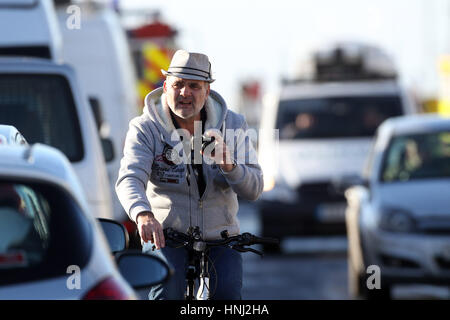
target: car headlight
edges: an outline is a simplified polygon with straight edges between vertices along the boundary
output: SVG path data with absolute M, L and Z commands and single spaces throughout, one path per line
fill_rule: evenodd
M 272 176 L 264 176 L 264 187 L 263 191 L 265 192 L 270 191 L 275 187 L 275 178 Z
M 279 201 L 287 203 L 295 203 L 298 199 L 298 193 L 293 189 L 288 186 L 285 182 L 277 181 L 274 179 L 269 180 L 264 180 L 264 190 L 261 196 L 261 200 L 275 201 Z
M 414 218 L 411 213 L 405 210 L 399 209 L 387 208 L 382 209 L 382 213 L 379 225 L 381 229 L 392 232 L 407 233 L 413 232 L 416 228 L 416 222 Z

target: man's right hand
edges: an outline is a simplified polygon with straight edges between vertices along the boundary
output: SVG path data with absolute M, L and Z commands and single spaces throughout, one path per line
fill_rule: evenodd
M 136 221 L 138 229 L 140 236 L 145 243 L 149 241 L 155 245 L 156 249 L 164 248 L 165 244 L 165 240 L 162 227 L 160 223 L 156 220 L 152 212 L 142 212 L 138 214 Z

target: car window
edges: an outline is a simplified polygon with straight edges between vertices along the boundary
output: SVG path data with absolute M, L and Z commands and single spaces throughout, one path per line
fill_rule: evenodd
M 277 127 L 280 131 L 280 139 L 330 138 L 349 137 L 358 137 L 373 136 L 377 128 L 385 119 L 402 114 L 401 99 L 397 96 L 385 96 L 381 97 L 364 96 L 360 97 L 344 97 L 309 99 L 287 100 L 280 102 L 277 120 Z
M 32 266 L 40 263 L 44 257 L 49 241 L 49 221 L 50 215 L 48 203 L 40 194 L 35 192 L 28 187 L 24 185 L 9 183 L 0 184 L 0 268 L 13 268 L 27 266 Z
M 406 181 L 420 179 L 424 179 L 446 177 L 450 177 L 450 131 L 445 131 L 441 132 L 400 136 L 393 138 L 386 152 L 383 162 L 381 176 L 381 181 L 385 182 Z
M 0 123 L 15 126 L 30 144 L 39 142 L 50 145 L 62 151 L 68 158 L 72 162 L 80 161 L 84 157 L 80 126 L 72 94 L 67 79 L 59 75 L 1 74 L 0 79 Z
M 7 181 L 0 181 L 0 285 L 29 281 L 65 275 L 69 265 L 76 265 L 82 268 L 86 263 L 91 251 L 92 241 L 91 228 L 88 221 L 81 212 L 80 207 L 69 194 L 57 187 L 45 184 L 32 184 Z

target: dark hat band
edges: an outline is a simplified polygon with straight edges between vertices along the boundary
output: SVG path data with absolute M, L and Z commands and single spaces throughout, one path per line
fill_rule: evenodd
M 207 77 L 202 75 L 191 73 L 176 71 L 170 72 L 172 71 L 168 71 L 168 74 L 175 75 L 175 73 L 177 74 L 181 74 L 195 76 L 203 78 L 205 78 L 205 80 L 209 80 L 209 77 Z
M 183 69 L 187 69 L 196 71 L 201 72 L 207 75 L 207 78 L 211 77 L 210 76 L 210 72 L 205 71 L 200 69 L 187 67 L 184 67 L 170 66 L 168 70 L 168 72 L 171 72 L 186 73 L 182 71 Z M 173 70 L 172 71 L 170 70 L 175 68 L 180 69 L 182 70 L 181 71 L 177 71 Z M 188 72 L 187 74 L 189 74 Z

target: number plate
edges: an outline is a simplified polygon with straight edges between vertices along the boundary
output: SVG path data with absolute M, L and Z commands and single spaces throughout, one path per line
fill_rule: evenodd
M 441 252 L 441 255 L 443 259 L 449 262 L 450 262 L 450 246 L 446 245 L 448 246 L 444 246 Z
M 345 220 L 345 212 L 347 207 L 346 203 L 336 203 L 334 204 L 323 204 L 318 206 L 317 211 L 317 217 L 319 221 L 325 223 L 329 223 L 344 222 Z

